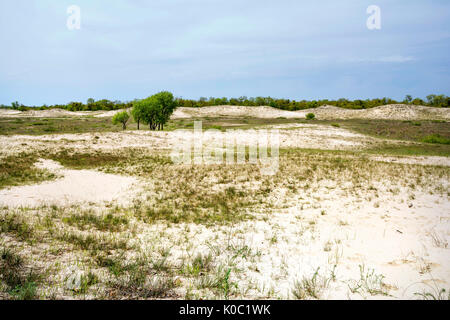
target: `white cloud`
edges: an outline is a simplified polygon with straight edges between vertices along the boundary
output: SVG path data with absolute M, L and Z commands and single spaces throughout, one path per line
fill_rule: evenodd
M 361 63 L 359 62 L 380 63 L 403 63 L 415 61 L 418 60 L 414 57 L 412 56 L 394 55 L 390 55 L 392 56 L 371 57 L 366 57 L 362 58 L 352 57 L 343 59 L 344 62 L 348 62 L 352 63 L 356 62 Z
M 375 60 L 376 61 L 382 62 L 401 63 L 407 62 L 414 61 L 417 59 L 411 56 L 394 55 L 392 56 L 382 57 Z

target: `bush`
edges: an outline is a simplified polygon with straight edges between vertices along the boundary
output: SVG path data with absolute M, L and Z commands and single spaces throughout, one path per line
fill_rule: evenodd
M 427 136 L 422 139 L 422 142 L 428 143 L 439 144 L 444 144 L 449 145 L 450 143 L 450 139 L 449 139 L 438 134 L 433 134 Z
M 315 114 L 311 113 L 308 113 L 306 116 L 307 121 L 308 120 L 312 120 L 315 119 Z

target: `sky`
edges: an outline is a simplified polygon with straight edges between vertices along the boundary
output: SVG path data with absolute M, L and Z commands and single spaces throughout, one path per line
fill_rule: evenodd
M 146 97 L 163 90 L 171 91 L 175 96 L 186 98 L 213 97 L 267 96 L 300 100 L 345 98 L 358 99 L 389 97 L 400 100 L 408 94 L 423 98 L 432 93 L 450 95 L 450 0 L 322 0 L 318 1 L 288 0 L 113 0 L 15 0 L 0 2 L 0 104 L 10 105 L 14 100 L 27 105 L 48 105 L 73 101 L 86 102 L 87 98 L 129 101 Z M 366 10 L 371 4 L 380 7 L 381 29 L 369 30 L 365 24 L 370 15 Z M 72 15 L 66 11 L 72 4 L 80 8 L 80 29 L 68 29 L 67 21 Z

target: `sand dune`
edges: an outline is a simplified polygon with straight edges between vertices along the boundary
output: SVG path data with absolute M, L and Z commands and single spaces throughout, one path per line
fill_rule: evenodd
M 450 109 L 398 104 L 380 106 L 369 109 L 358 110 L 346 109 L 329 105 L 325 105 L 317 108 L 294 111 L 289 111 L 277 109 L 269 106 L 259 106 L 255 107 L 226 105 L 197 108 L 189 108 L 183 107 L 177 108 L 171 118 L 174 119 L 184 119 L 208 117 L 230 117 L 239 118 L 243 117 L 262 118 L 285 118 L 289 119 L 304 118 L 309 112 L 314 113 L 317 119 L 327 120 L 338 119 L 375 119 L 398 120 L 450 120 Z M 45 118 L 58 117 L 88 116 L 101 117 L 110 117 L 122 110 L 100 111 L 85 111 L 73 112 L 61 109 L 21 111 L 8 109 L 0 109 L 0 117 L 41 117 Z
M 236 106 L 215 106 L 199 108 L 178 108 L 173 115 L 171 119 L 177 119 L 201 117 L 217 117 L 221 116 L 236 117 L 278 118 L 303 118 L 309 113 L 314 113 L 316 118 L 325 120 L 332 119 L 369 119 L 404 120 L 450 120 L 450 110 L 448 109 L 397 104 L 395 105 L 389 105 L 381 106 L 369 109 L 359 110 L 346 109 L 333 106 L 327 105 L 312 109 L 308 109 L 296 111 L 287 111 L 274 108 L 267 106 L 254 107 Z

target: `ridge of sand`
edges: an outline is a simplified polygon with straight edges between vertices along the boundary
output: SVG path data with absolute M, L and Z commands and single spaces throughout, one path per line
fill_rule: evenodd
M 294 119 L 299 118 L 303 119 L 309 113 L 314 113 L 317 119 L 329 120 L 334 119 L 373 119 L 396 120 L 443 120 L 450 121 L 450 108 L 440 108 L 421 106 L 398 104 L 392 104 L 366 109 L 346 109 L 330 105 L 326 105 L 316 108 L 293 111 L 282 110 L 268 106 L 236 106 L 230 105 L 210 106 L 197 108 L 181 107 L 177 108 L 170 119 L 185 119 L 207 117 L 243 117 L 266 118 L 283 118 Z M 0 117 L 67 117 L 80 116 L 111 117 L 123 110 L 99 111 L 83 111 L 73 112 L 57 108 L 46 110 L 31 110 L 22 112 L 17 110 L 5 109 L 0 109 Z
M 398 120 L 450 120 L 450 109 L 398 104 L 375 107 L 368 109 L 346 109 L 329 105 L 325 105 L 317 108 L 294 111 L 290 111 L 282 110 L 267 106 L 252 107 L 242 106 L 233 106 L 227 105 L 196 108 L 189 108 L 183 107 L 177 108 L 172 116 L 172 119 L 185 119 L 199 117 L 218 117 L 222 116 L 235 117 L 275 118 L 305 118 L 306 114 L 310 113 L 314 113 L 317 119 L 329 120 L 330 119 L 375 119 Z

